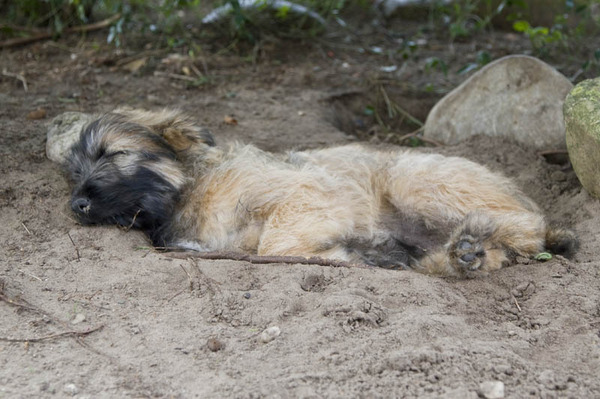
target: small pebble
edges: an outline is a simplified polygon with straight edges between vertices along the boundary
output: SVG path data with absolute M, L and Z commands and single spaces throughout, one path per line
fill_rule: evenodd
M 248 292 L 246 294 L 245 292 L 243 296 L 245 299 L 249 299 L 251 298 L 251 294 Z
M 279 336 L 281 332 L 279 327 L 275 326 L 273 326 L 266 329 L 261 333 L 260 338 L 263 343 L 267 343 L 272 341 Z
M 77 395 L 79 391 L 76 385 L 71 383 L 65 385 L 63 391 L 64 389 L 64 392 L 72 396 Z
M 216 338 L 212 337 L 207 340 L 207 344 L 206 344 L 209 350 L 213 352 L 216 352 L 222 349 L 223 347 L 223 343 L 219 340 Z
M 80 313 L 79 313 L 75 315 L 75 317 L 71 320 L 71 324 L 75 325 L 80 323 L 86 320 L 86 316 L 84 314 Z
M 485 381 L 480 384 L 479 389 L 480 393 L 484 398 L 489 399 L 499 399 L 504 398 L 505 392 L 504 394 L 505 387 L 503 382 L 499 381 Z

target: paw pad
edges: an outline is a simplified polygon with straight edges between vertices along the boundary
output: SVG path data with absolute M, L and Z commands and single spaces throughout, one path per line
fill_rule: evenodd
M 451 253 L 451 258 L 455 259 L 454 265 L 458 270 L 465 271 L 474 271 L 483 266 L 485 258 L 485 252 L 481 241 L 469 235 L 462 235 L 453 247 L 454 247 Z

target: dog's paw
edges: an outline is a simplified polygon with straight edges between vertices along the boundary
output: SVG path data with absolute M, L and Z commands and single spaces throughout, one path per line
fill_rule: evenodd
M 450 260 L 453 267 L 461 274 L 467 273 L 479 270 L 484 265 L 486 256 L 485 250 L 480 239 L 475 238 L 470 235 L 463 235 L 450 247 Z

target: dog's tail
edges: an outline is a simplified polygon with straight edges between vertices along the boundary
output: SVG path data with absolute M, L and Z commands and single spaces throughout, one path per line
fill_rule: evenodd
M 557 226 L 549 226 L 546 232 L 545 241 L 545 246 L 547 250 L 554 254 L 558 254 L 567 258 L 572 258 L 579 248 L 579 241 L 575 233 L 571 230 Z

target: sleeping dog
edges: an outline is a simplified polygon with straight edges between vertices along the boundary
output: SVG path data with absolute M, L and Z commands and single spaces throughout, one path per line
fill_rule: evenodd
M 83 224 L 113 224 L 140 229 L 148 235 L 154 246 L 202 251 L 234 251 L 260 255 L 315 256 L 393 268 L 409 268 L 426 274 L 463 277 L 498 269 L 515 260 L 516 256 L 531 257 L 546 249 L 569 257 L 577 249 L 577 239 L 571 231 L 549 226 L 536 204 L 519 190 L 511 180 L 480 165 L 462 158 L 420 153 L 398 149 L 382 151 L 358 144 L 316 150 L 271 154 L 250 145 L 235 144 L 217 146 L 211 133 L 177 111 L 169 110 L 155 112 L 121 109 L 101 116 L 84 128 L 69 157 L 69 170 L 74 186 L 70 207 Z

